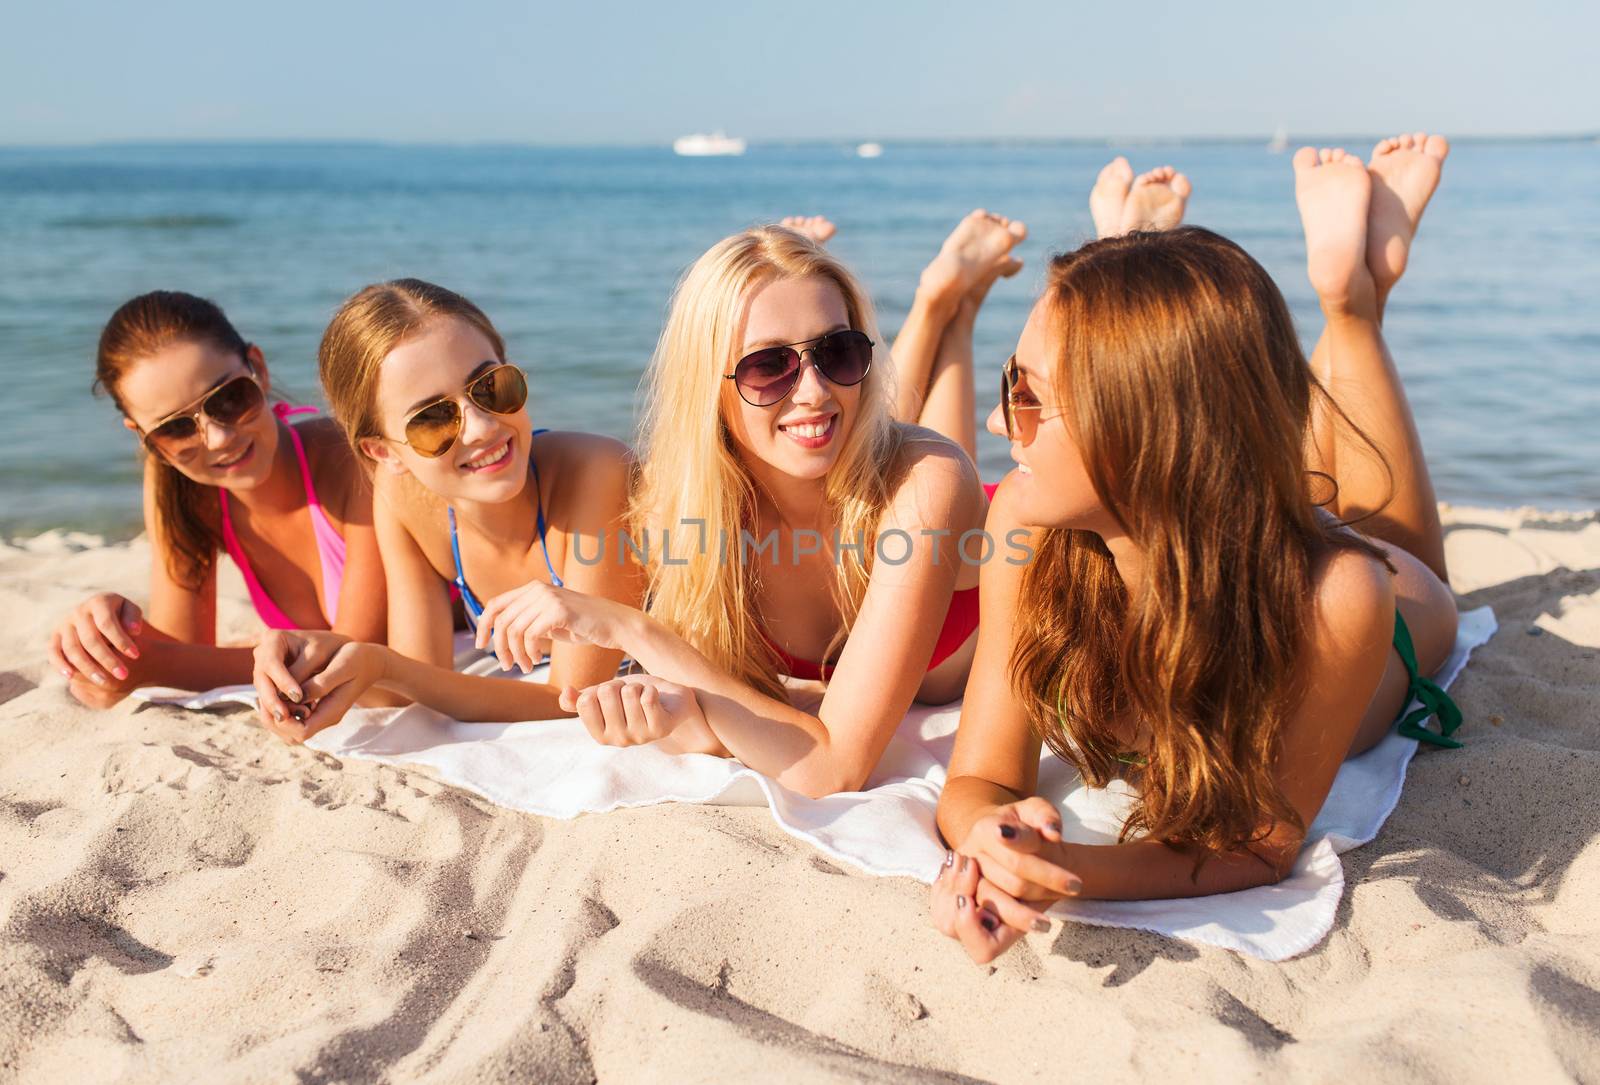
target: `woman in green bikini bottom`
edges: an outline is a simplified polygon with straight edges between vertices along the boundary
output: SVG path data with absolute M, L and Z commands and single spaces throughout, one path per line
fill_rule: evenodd
M 1380 742 L 1415 696 L 1424 706 L 1400 720 L 1402 733 L 1447 746 L 1461 715 L 1426 675 L 1440 667 L 1455 640 L 1456 612 L 1445 574 L 1439 518 L 1414 423 L 1381 333 L 1381 317 L 1448 149 L 1442 137 L 1412 136 L 1380 143 L 1370 165 L 1340 151 L 1302 150 L 1295 158 L 1296 193 L 1306 231 L 1309 274 L 1328 324 L 1308 364 L 1282 297 L 1261 266 L 1230 241 L 1195 227 L 1100 240 L 1057 259 L 1003 375 L 1002 399 L 988 426 L 1009 439 L 1018 468 L 1001 483 L 985 527 L 994 538 L 1025 530 L 1037 555 L 1026 568 L 995 561 L 982 568 L 979 640 L 938 822 L 953 851 L 933 890 L 933 922 L 983 962 L 1043 921 L 1039 909 L 1061 898 L 1146 899 L 1226 892 L 1278 881 L 1288 874 L 1342 762 Z M 1035 793 L 1041 742 L 1077 767 L 1090 787 L 1124 776 L 1138 794 L 1118 844 L 1091 846 L 1062 841 L 1059 812 Z

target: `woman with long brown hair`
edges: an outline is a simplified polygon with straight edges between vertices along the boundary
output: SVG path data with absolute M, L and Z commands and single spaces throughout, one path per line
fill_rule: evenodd
M 550 648 L 550 683 L 523 683 L 454 672 L 452 593 L 459 598 L 468 621 L 487 635 L 495 622 L 479 622 L 483 613 L 538 586 L 556 585 L 630 606 L 639 601 L 638 567 L 628 560 L 595 560 L 621 530 L 633 464 L 626 446 L 605 436 L 535 429 L 527 411 L 528 385 L 487 314 L 459 293 L 413 278 L 369 285 L 345 301 L 326 329 L 319 352 L 322 385 L 351 449 L 376 479 L 375 519 L 384 563 L 390 614 L 388 645 L 310 631 L 275 633 L 257 645 L 255 678 L 263 721 L 296 742 L 335 722 L 372 686 L 461 719 L 495 721 L 545 719 L 561 715 L 560 684 L 592 685 L 616 674 L 622 656 L 608 647 L 519 641 L 502 656 L 506 666 L 530 670 Z
M 106 707 L 140 685 L 167 685 L 200 690 L 250 679 L 251 649 L 216 647 L 216 560 L 226 551 L 242 573 L 258 614 L 269 627 L 336 629 L 352 637 L 382 638 L 385 620 L 381 570 L 371 520 L 371 495 L 336 426 L 324 418 L 291 423 L 288 419 L 309 409 L 267 404 L 271 383 L 263 352 L 244 339 L 216 304 L 185 292 L 157 291 L 131 299 L 113 314 L 99 340 L 95 384 L 113 400 L 144 452 L 144 515 L 153 555 L 148 611 L 114 592 L 97 594 L 75 609 L 50 636 L 50 657 L 80 701 Z
M 1328 326 L 1308 365 L 1283 299 L 1263 269 L 1234 243 L 1196 227 L 1098 241 L 1057 259 L 1004 374 L 1003 397 L 989 428 L 1008 437 L 1017 465 L 990 506 L 989 533 L 1025 530 L 1037 556 L 1027 567 L 992 561 L 983 570 L 980 638 L 938 822 L 953 851 L 933 890 L 933 921 L 978 960 L 987 961 L 1043 920 L 1038 908 L 1065 897 L 1136 899 L 1202 895 L 1268 884 L 1286 876 L 1343 760 L 1375 745 L 1415 694 L 1439 714 L 1441 734 L 1422 727 L 1427 711 L 1406 717 L 1401 732 L 1446 746 L 1460 714 L 1423 676 L 1440 666 L 1455 639 L 1456 611 L 1444 578 L 1442 536 L 1421 445 L 1379 323 L 1448 147 L 1442 138 L 1419 135 L 1380 143 L 1370 167 L 1341 151 L 1301 150 L 1294 162 L 1312 280 Z M 1092 846 L 1063 841 L 1059 811 L 1035 793 L 1041 743 L 1076 767 L 1091 787 L 1123 777 L 1137 795 L 1120 844 Z

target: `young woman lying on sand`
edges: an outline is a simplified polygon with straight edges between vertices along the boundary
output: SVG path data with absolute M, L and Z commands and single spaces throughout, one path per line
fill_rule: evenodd
M 564 714 L 557 701 L 563 685 L 593 685 L 616 674 L 622 655 L 611 647 L 559 642 L 551 653 L 551 684 L 510 682 L 454 672 L 452 585 L 482 640 L 493 627 L 504 666 L 534 667 L 544 644 L 507 635 L 537 589 L 553 585 L 630 607 L 640 601 L 638 566 L 616 560 L 632 462 L 624 444 L 598 435 L 534 429 L 525 408 L 527 387 L 523 371 L 508 362 L 502 338 L 482 311 L 461 295 L 417 279 L 403 279 L 367 287 L 343 303 L 325 333 L 319 353 L 323 388 L 352 448 L 376 476 L 375 516 L 390 606 L 388 646 L 328 633 L 288 632 L 267 636 L 257 647 L 255 675 L 263 722 L 290 741 L 301 741 L 337 720 L 373 685 L 463 720 L 543 719 Z M 593 560 L 605 544 L 614 548 L 609 560 Z
M 826 220 L 791 220 L 810 240 L 782 228 L 756 229 L 729 238 L 699 259 L 681 282 L 649 376 L 640 490 L 633 506 L 636 532 L 654 540 L 647 614 L 549 589 L 539 610 L 516 617 L 512 635 L 553 636 L 619 647 L 649 672 L 563 694 L 598 741 L 621 745 L 660 740 L 667 748 L 730 755 L 799 792 L 813 796 L 858 789 L 865 783 L 912 702 L 946 703 L 963 690 L 976 641 L 977 567 L 956 553 L 962 535 L 981 527 L 986 499 L 974 472 L 973 321 L 994 280 L 1021 269 L 1012 251 L 1027 231 L 1018 223 L 978 210 L 961 221 L 922 276 L 912 311 L 893 349 L 898 391 L 874 362 L 876 334 L 869 300 L 848 270 L 817 245 L 833 232 Z M 826 683 L 814 711 L 790 700 L 784 677 Z M 669 559 L 668 532 L 681 549 Z
M 95 595 L 75 609 L 50 636 L 49 655 L 79 701 L 106 707 L 141 685 L 203 689 L 246 681 L 251 672 L 251 649 L 216 647 L 216 556 L 226 550 L 242 572 L 257 612 L 269 627 L 333 628 L 348 636 L 379 640 L 386 628 L 382 574 L 371 518 L 371 495 L 336 426 L 323 418 L 291 424 L 289 418 L 312 409 L 266 404 L 271 382 L 262 351 L 242 338 L 217 305 L 192 295 L 161 290 L 134 298 L 117 310 L 101 334 L 95 383 L 109 394 L 145 452 L 144 516 L 153 552 L 149 612 L 114 592 Z
M 982 525 L 985 499 L 969 456 L 949 436 L 893 418 L 889 380 L 870 303 L 854 277 L 819 245 L 788 228 L 751 229 L 717 244 L 691 267 L 680 284 L 650 372 L 633 536 L 649 540 L 650 603 L 646 611 L 543 585 L 521 605 L 490 604 L 496 652 L 545 636 L 623 650 L 647 672 L 585 688 L 572 682 L 562 696 L 601 743 L 628 744 L 660 740 L 667 749 L 730 755 L 798 791 L 816 796 L 860 788 L 913 700 L 947 701 L 961 692 L 974 645 L 976 568 L 957 559 L 956 539 Z M 962 221 L 922 280 L 923 327 L 910 330 L 935 345 L 952 339 L 938 323 L 978 304 L 996 277 L 1020 267 L 1010 253 L 1024 231 L 1003 218 L 977 213 Z M 815 713 L 792 704 L 780 675 L 828 682 Z M 892 531 L 904 540 L 884 544 L 891 560 L 869 559 L 876 542 Z M 943 401 L 937 386 L 925 394 L 923 419 Z M 942 620 L 907 621 L 907 615 L 942 615 Z
M 1341 151 L 1303 149 L 1293 160 L 1312 280 L 1328 324 L 1308 367 L 1283 299 L 1263 269 L 1233 243 L 1195 227 L 1097 242 L 1057 259 L 1005 372 L 1003 399 L 988 425 L 1009 438 L 1018 467 L 1003 483 L 989 513 L 991 535 L 1025 528 L 1038 557 L 1026 570 L 997 561 L 983 568 L 983 627 L 938 821 L 954 851 L 932 890 L 933 921 L 980 962 L 990 960 L 1043 920 L 1038 909 L 1062 898 L 1142 899 L 1219 893 L 1276 882 L 1287 875 L 1343 761 L 1377 744 L 1415 693 L 1437 710 L 1446 735 L 1460 716 L 1425 678 L 1445 660 L 1457 631 L 1435 502 L 1411 413 L 1380 331 L 1383 310 L 1448 149 L 1443 138 L 1418 135 L 1380 143 L 1370 168 Z M 1095 787 L 1123 775 L 1139 794 L 1122 843 L 1090 846 L 1063 841 L 1060 813 L 1035 793 L 1041 738 Z M 1401 732 L 1454 746 L 1407 717 Z M 1343 525 L 1360 519 L 1367 537 Z

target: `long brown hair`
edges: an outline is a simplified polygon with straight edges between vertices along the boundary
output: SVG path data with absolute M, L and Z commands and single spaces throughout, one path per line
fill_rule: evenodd
M 1314 398 L 1338 414 L 1310 371 L 1283 298 L 1263 268 L 1235 244 L 1203 228 L 1188 227 L 1096 241 L 1051 261 L 1043 298 L 1053 317 L 1055 389 L 1071 400 L 1065 415 L 1096 493 L 1144 558 L 1143 574 L 1131 595 L 1098 534 L 1068 529 L 1047 530 L 1024 580 L 1010 674 L 1038 734 L 1093 786 L 1103 786 L 1126 761 L 1116 723 L 1134 721 L 1146 743 L 1147 759 L 1131 770 L 1139 795 L 1122 836 L 1145 835 L 1205 855 L 1259 842 L 1277 822 L 1304 827 L 1275 780 L 1284 729 L 1303 692 L 1300 665 L 1307 640 L 1312 566 L 1326 552 L 1347 547 L 1382 556 L 1382 552 L 1317 509 L 1312 493 L 1330 481 L 1307 470 L 1306 447 Z
M 387 355 L 434 320 L 442 318 L 460 319 L 482 333 L 492 346 L 497 360 L 505 361 L 505 344 L 487 316 L 466 297 L 444 288 L 412 277 L 369 285 L 347 299 L 336 312 L 322 338 L 318 353 L 320 380 L 333 413 L 358 459 L 370 472 L 372 460 L 361 446 L 362 439 L 382 436 L 377 407 L 377 392 L 382 362 Z
M 130 299 L 114 313 L 102 331 L 98 346 L 94 390 L 106 393 L 126 417 L 128 411 L 118 392 L 121 379 L 133 365 L 176 343 L 205 343 L 245 358 L 250 346 L 217 305 L 206 299 L 178 291 L 155 291 Z M 153 473 L 153 492 L 158 525 L 170 549 L 167 567 L 175 580 L 194 589 L 200 585 L 211 570 L 222 541 L 218 525 L 212 514 L 217 502 L 207 494 L 214 488 L 195 482 L 161 457 L 145 453 Z

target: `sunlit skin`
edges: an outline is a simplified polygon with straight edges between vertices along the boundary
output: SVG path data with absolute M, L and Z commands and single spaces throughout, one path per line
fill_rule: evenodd
M 617 745 L 659 741 L 667 751 L 727 754 L 804 794 L 823 795 L 862 787 L 914 699 L 948 700 L 961 690 L 972 642 L 931 673 L 924 670 L 938 633 L 938 622 L 906 622 L 905 614 L 944 614 L 954 589 L 974 583 L 976 569 L 957 560 L 954 537 L 981 524 L 983 498 L 972 463 L 949 439 L 915 428 L 901 451 L 905 470 L 880 523 L 880 530 L 897 528 L 920 540 L 924 527 L 949 533 L 919 545 L 905 564 L 877 563 L 850 635 L 815 712 L 757 691 L 714 667 L 682 638 L 640 611 L 558 589 L 544 589 L 545 601 L 529 633 L 622 649 L 648 673 L 562 693 L 597 740 Z M 835 386 L 812 366 L 807 352 L 800 381 L 788 398 L 767 408 L 750 407 L 726 381 L 720 405 L 738 456 L 757 484 L 756 530 L 777 530 L 782 575 L 761 577 L 753 604 L 773 642 L 795 656 L 820 660 L 842 621 L 831 602 L 832 557 L 825 553 L 790 559 L 798 532 L 829 530 L 824 499 L 826 476 L 857 416 L 859 389 Z M 844 297 L 830 280 L 798 279 L 771 282 L 751 293 L 739 331 L 737 358 L 765 345 L 802 343 L 849 325 Z
M 447 317 L 430 322 L 383 358 L 376 402 L 382 436 L 364 439 L 362 447 L 375 464 L 377 521 L 392 616 L 387 646 L 307 634 L 275 635 L 257 648 L 255 677 L 265 723 L 291 741 L 301 741 L 337 720 L 372 686 L 464 720 L 539 720 L 570 714 L 558 702 L 562 685 L 592 685 L 615 675 L 621 655 L 609 647 L 517 637 L 517 613 L 551 581 L 537 532 L 537 509 L 544 507 L 550 561 L 569 588 L 630 608 L 639 602 L 642 584 L 637 564 L 615 560 L 627 493 L 630 453 L 619 441 L 588 434 L 552 431 L 533 438 L 530 414 L 543 406 L 531 381 L 528 407 L 506 415 L 487 411 L 464 394 L 467 383 L 499 363 L 491 342 L 472 324 Z M 550 683 L 521 683 L 454 673 L 453 620 L 447 589 L 455 575 L 446 508 L 454 509 L 467 583 L 486 608 L 479 644 L 495 649 L 506 666 L 529 670 L 549 651 Z M 405 442 L 405 423 L 417 409 L 443 397 L 456 400 L 462 425 L 455 442 L 439 457 L 425 457 Z M 584 564 L 573 559 L 577 538 L 588 558 L 610 545 L 606 560 Z M 305 719 L 296 719 L 290 708 L 294 699 L 317 703 Z M 528 459 L 531 447 L 539 458 L 538 487 Z
M 1060 815 L 1049 801 L 1035 795 L 1040 747 L 1009 677 L 1022 570 L 997 562 L 984 568 L 979 642 L 939 816 L 940 830 L 954 851 L 932 890 L 933 922 L 979 962 L 991 960 L 1028 931 L 1048 926 L 1037 909 L 1065 897 L 1137 899 L 1203 895 L 1269 884 L 1287 875 L 1299 853 L 1304 832 L 1276 823 L 1256 846 L 1212 857 L 1196 871 L 1192 858 L 1154 839 L 1115 845 L 1083 845 L 1062 840 Z M 1314 822 L 1342 762 L 1387 735 L 1408 696 L 1408 677 L 1391 641 L 1397 605 L 1412 632 L 1422 672 L 1439 668 L 1454 641 L 1456 612 L 1449 590 L 1425 563 L 1384 534 L 1381 543 L 1396 574 L 1359 550 L 1334 551 L 1311 569 L 1309 641 L 1304 656 L 1304 697 L 1285 728 L 1279 786 L 1305 826 Z M 1345 177 L 1345 153 L 1307 151 L 1295 157 L 1312 281 L 1322 300 L 1329 327 L 1317 351 L 1333 369 L 1332 394 L 1341 397 L 1339 378 L 1366 391 L 1360 422 L 1387 448 L 1402 450 L 1396 478 L 1427 495 L 1403 492 L 1394 501 L 1401 511 L 1433 504 L 1419 445 L 1405 443 L 1415 428 L 1378 328 L 1382 310 L 1364 247 L 1368 218 L 1364 167 Z M 997 536 L 1013 529 L 1074 528 L 1100 534 L 1131 594 L 1142 574 L 1143 557 L 1093 490 L 1072 426 L 1072 389 L 1057 384 L 1058 334 L 1043 300 L 1033 310 L 1018 342 L 1016 408 L 1033 413 L 1037 426 L 1021 427 L 1010 449 L 1018 467 L 1003 483 L 990 508 L 987 528 Z M 1437 169 L 1408 204 L 1415 210 L 1403 233 L 1406 244 L 1437 177 Z M 1424 512 L 1393 534 L 1432 540 Z M 1134 720 L 1118 736 L 1131 752 L 1148 750 Z M 1340 475 L 1348 501 L 1369 500 L 1368 488 Z M 1006 436 L 999 406 L 988 419 L 989 431 Z M 1319 166 L 1330 168 L 1325 178 L 1306 176 Z
M 154 551 L 148 612 L 117 594 L 99 594 L 80 606 L 52 636 L 52 657 L 76 698 L 98 707 L 107 707 L 138 686 L 155 684 L 201 689 L 249 680 L 250 648 L 216 648 L 216 570 L 194 589 L 172 577 L 152 504 L 151 471 L 146 472 L 146 523 Z M 311 628 L 326 627 L 321 598 L 321 568 L 297 459 L 281 423 L 265 405 L 255 416 L 230 426 L 202 415 L 199 443 L 170 453 L 151 450 L 198 484 L 229 491 L 235 532 L 265 590 L 289 617 Z M 350 636 L 382 637 L 385 619 L 381 571 L 371 521 L 371 497 L 337 428 L 325 418 L 298 424 L 323 510 L 346 541 L 347 556 L 336 629 Z M 127 411 L 122 423 L 137 435 L 148 432 L 175 413 L 194 409 L 211 392 L 239 375 L 254 372 L 265 393 L 271 388 L 263 352 L 252 346 L 245 357 L 209 343 L 179 341 L 128 368 L 116 389 Z M 213 496 L 200 507 L 203 514 L 221 516 Z

